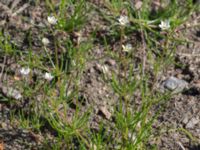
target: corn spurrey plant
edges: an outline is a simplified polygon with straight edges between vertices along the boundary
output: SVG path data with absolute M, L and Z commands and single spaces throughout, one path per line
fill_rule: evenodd
M 41 143 L 44 149 L 90 149 L 94 150 L 111 149 L 125 149 L 136 150 L 153 149 L 157 145 L 151 141 L 155 141 L 161 135 L 155 135 L 155 131 L 154 124 L 165 107 L 166 102 L 174 95 L 173 91 L 163 92 L 159 89 L 159 83 L 164 72 L 175 63 L 176 50 L 176 46 L 186 41 L 185 39 L 180 39 L 177 35 L 177 31 L 197 9 L 192 0 L 174 0 L 156 3 L 151 0 L 140 1 L 135 4 L 133 1 L 111 0 L 106 0 L 102 2 L 91 2 L 84 0 L 77 1 L 73 0 L 61 0 L 58 2 L 51 0 L 42 1 L 38 0 L 36 4 L 40 6 L 40 1 L 46 10 L 44 20 L 40 28 L 38 24 L 37 40 L 34 39 L 34 31 L 29 30 L 26 37 L 28 41 L 24 51 L 14 43 L 11 36 L 7 36 L 5 31 L 0 32 L 0 52 L 1 56 L 5 56 L 1 73 L 6 78 L 0 78 L 0 90 L 6 102 L 13 110 L 11 113 L 11 122 L 16 122 L 17 126 L 43 136 L 43 140 Z M 12 69 L 5 66 L 14 61 L 17 65 Z M 187 135 L 193 136 L 182 128 Z M 36 40 L 38 43 L 34 45 Z

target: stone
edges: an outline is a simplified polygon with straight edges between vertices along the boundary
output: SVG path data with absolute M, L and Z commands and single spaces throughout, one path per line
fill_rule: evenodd
M 2 89 L 2 93 L 8 97 L 11 98 L 18 100 L 23 98 L 22 97 L 21 93 L 17 90 L 11 87 L 3 86 Z
M 184 89 L 188 88 L 188 84 L 185 80 L 179 79 L 173 76 L 170 77 L 161 84 L 161 92 L 171 91 L 173 93 L 179 93 L 183 91 Z
M 186 125 L 187 130 L 188 129 L 190 129 L 194 128 L 195 125 L 199 123 L 200 119 L 199 121 L 199 118 L 192 118 Z

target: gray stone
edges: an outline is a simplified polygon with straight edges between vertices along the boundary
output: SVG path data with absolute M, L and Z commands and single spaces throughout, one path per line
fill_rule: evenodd
M 11 87 L 4 86 L 0 88 L 2 88 L 2 93 L 7 96 L 7 97 L 16 99 L 17 100 L 22 99 L 22 97 L 21 93 L 17 90 Z
M 187 123 L 186 127 L 187 129 L 191 129 L 194 128 L 195 125 L 199 123 L 200 119 L 199 121 L 199 118 L 193 118 Z
M 188 83 L 184 80 L 179 79 L 175 77 L 172 76 L 170 77 L 162 83 L 161 87 L 161 91 L 163 92 L 170 91 L 173 93 L 177 93 L 181 92 L 185 89 L 188 88 Z

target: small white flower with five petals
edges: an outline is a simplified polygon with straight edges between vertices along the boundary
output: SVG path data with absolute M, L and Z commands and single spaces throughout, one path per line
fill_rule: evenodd
M 20 69 L 20 72 L 21 74 L 26 76 L 27 75 L 30 73 L 30 68 L 26 68 L 24 67 Z
M 56 25 L 58 20 L 54 17 L 56 16 L 48 16 L 47 19 L 50 25 L 51 24 L 52 25 Z
M 159 23 L 159 28 L 160 26 L 161 30 L 168 30 L 170 27 L 170 21 L 168 20 L 163 20 L 165 21 L 162 20 L 160 24 Z
M 125 44 L 127 45 L 122 45 L 122 50 L 125 52 L 130 52 L 133 48 L 131 44 Z
M 50 42 L 49 39 L 45 38 L 44 39 L 43 37 L 42 42 L 46 47 Z
M 118 20 L 120 24 L 120 25 L 124 26 L 128 24 L 129 24 L 129 20 L 128 16 L 122 15 L 118 18 Z
M 50 81 L 55 77 L 50 73 L 46 72 L 44 75 L 44 79 L 46 79 L 46 80 Z

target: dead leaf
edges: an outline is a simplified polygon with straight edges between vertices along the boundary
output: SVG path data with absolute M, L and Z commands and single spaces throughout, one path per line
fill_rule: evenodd
M 39 134 L 35 134 L 34 132 L 30 131 L 30 135 L 32 139 L 38 143 L 41 143 L 43 141 L 43 137 Z
M 22 79 L 18 76 L 14 76 L 14 80 L 18 81 Z
M 100 109 L 99 109 L 101 113 L 105 116 L 106 119 L 110 119 L 111 118 L 111 114 L 107 109 L 106 107 L 100 107 Z

